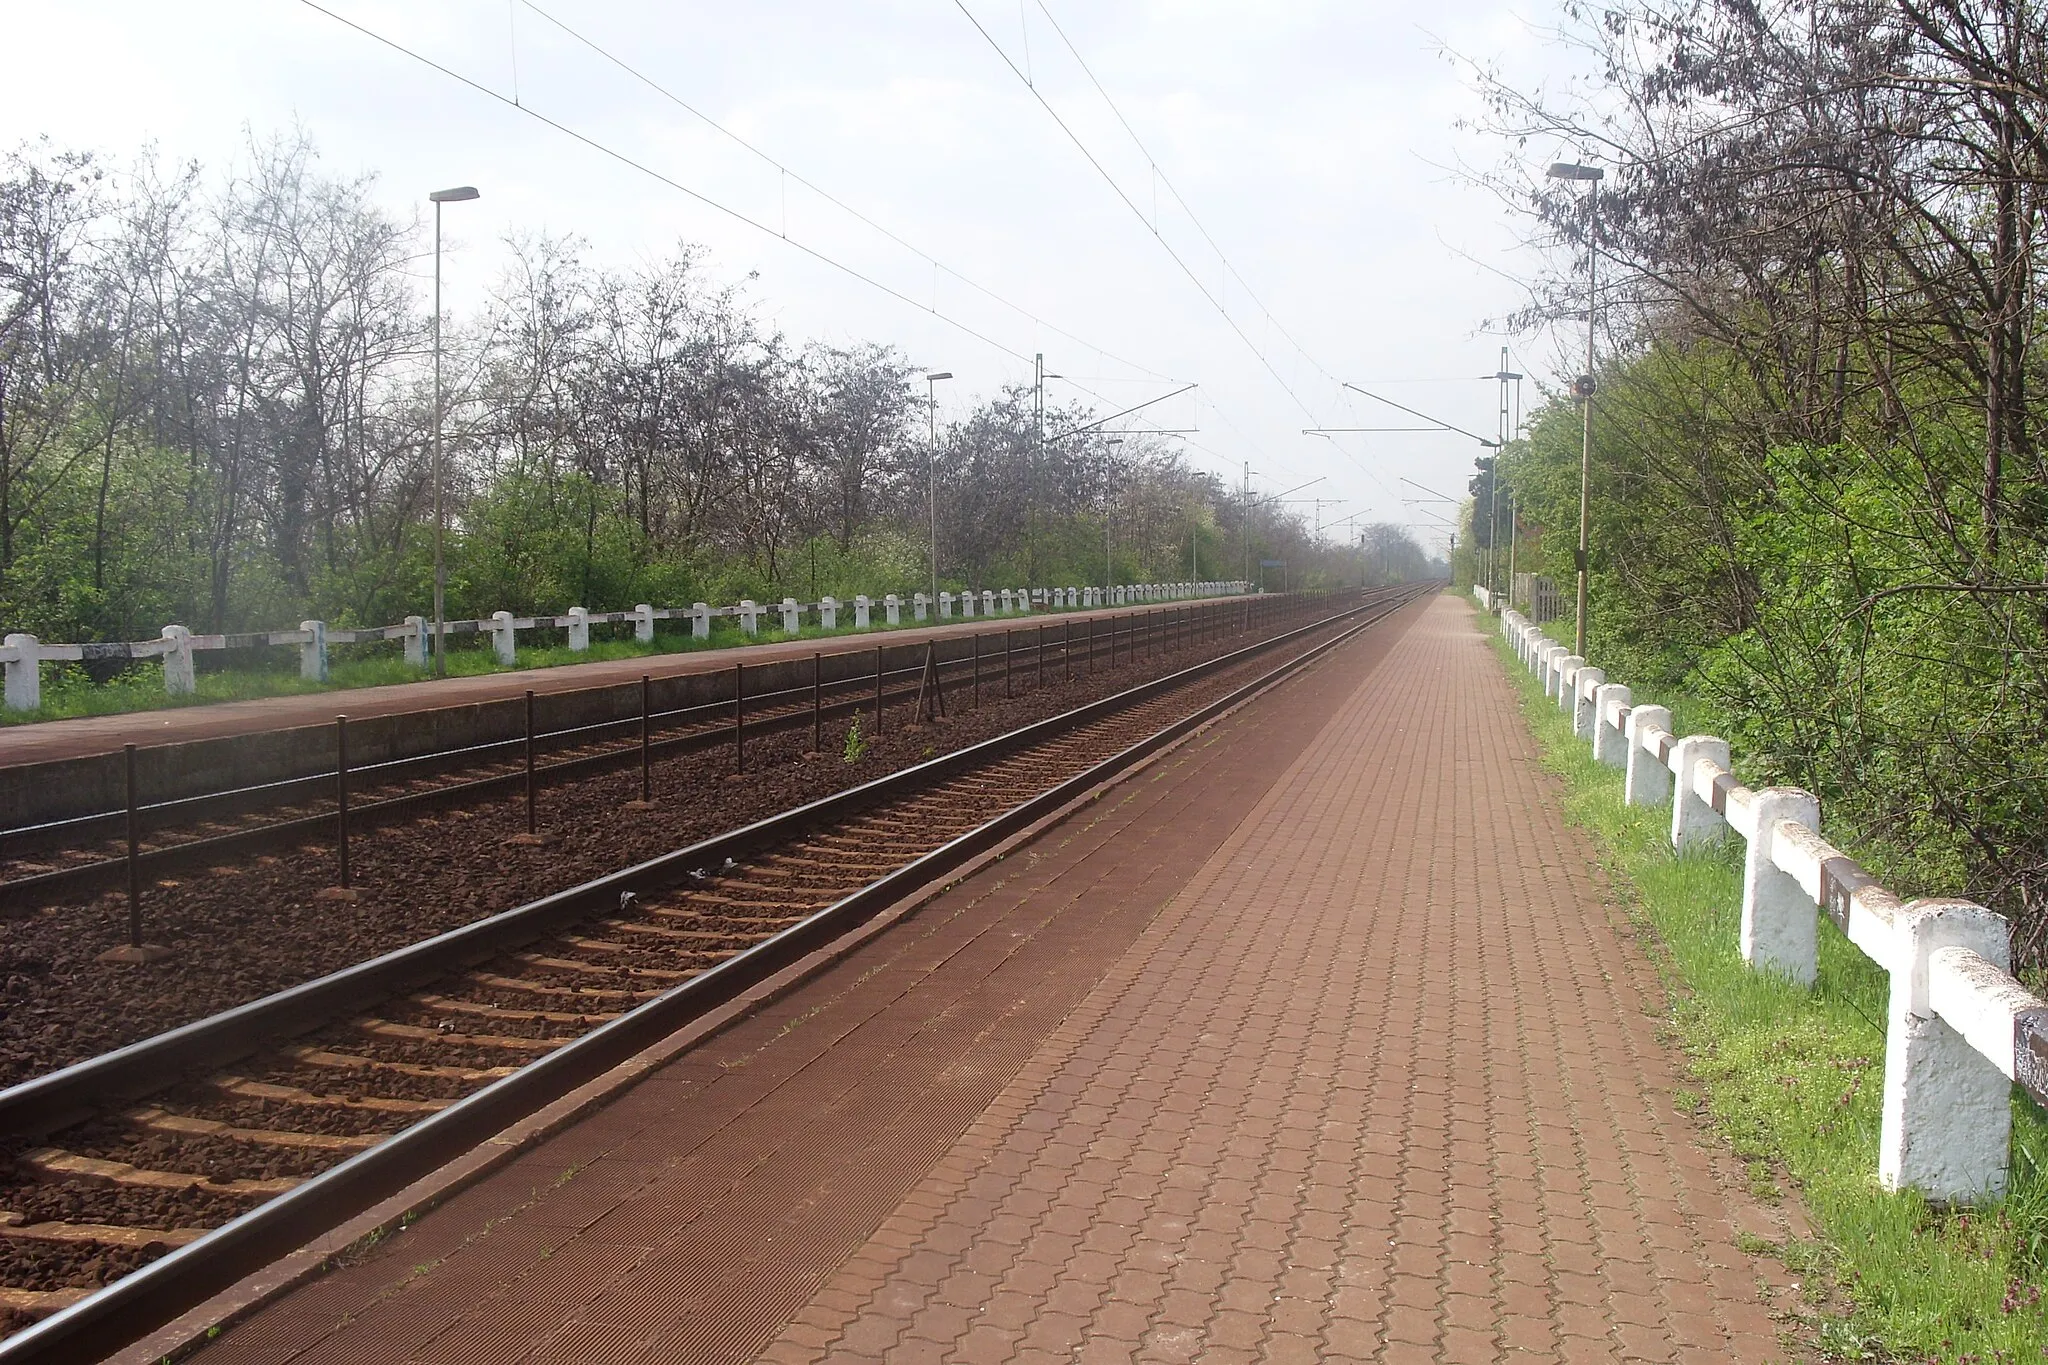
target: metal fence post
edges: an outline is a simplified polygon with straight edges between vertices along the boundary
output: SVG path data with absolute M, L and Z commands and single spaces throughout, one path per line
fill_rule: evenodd
M 821 653 L 813 652 L 813 683 L 812 694 L 813 726 L 813 752 L 822 752 L 822 708 L 821 685 Z
M 527 836 L 531 837 L 537 834 L 536 789 L 535 778 L 535 714 L 534 691 L 528 688 L 524 694 L 525 713 L 524 776 Z
M 876 666 L 874 704 L 874 729 L 876 737 L 882 734 L 884 701 L 884 647 L 878 646 L 876 650 Z
M 127 856 L 127 892 L 130 948 L 138 950 L 142 947 L 139 859 L 139 830 L 136 757 L 137 745 L 127 742 L 124 746 Z
M 744 663 L 736 663 L 734 677 L 734 755 L 736 772 L 744 773 Z
M 641 798 L 642 803 L 651 803 L 651 675 L 643 674 L 641 680 L 641 715 L 640 738 Z
M 337 810 L 339 885 L 345 889 L 352 886 L 351 878 L 347 728 L 347 715 L 339 715 L 336 720 L 337 770 Z

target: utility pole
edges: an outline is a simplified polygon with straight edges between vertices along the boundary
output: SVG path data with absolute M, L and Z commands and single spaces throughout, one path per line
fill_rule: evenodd
M 938 585 L 938 522 L 936 510 L 936 412 L 935 389 L 936 382 L 953 379 L 952 372 L 927 372 L 928 392 L 928 489 L 930 584 L 932 611 L 937 611 Z
M 1489 480 L 1490 503 L 1488 516 L 1487 583 L 1489 594 L 1497 591 L 1497 528 L 1501 463 L 1508 437 L 1509 399 L 1508 347 L 1503 345 L 1500 350 L 1500 364 L 1497 373 L 1499 384 L 1497 437 Z
M 1582 407 L 1582 448 L 1577 571 L 1575 654 L 1585 657 L 1587 629 L 1589 536 L 1589 482 L 1592 411 L 1595 382 L 1594 370 L 1597 311 L 1597 263 L 1599 220 L 1599 185 L 1605 174 L 1601 168 L 1561 162 L 1552 164 L 1547 174 L 1551 178 L 1588 183 L 1588 250 L 1586 368 L 1574 386 Z
M 1040 573 L 1037 558 L 1036 507 L 1039 489 L 1038 485 L 1043 476 L 1044 452 L 1044 360 L 1042 352 L 1034 355 L 1034 415 L 1035 449 L 1030 493 L 1027 503 L 1027 545 L 1028 577 L 1035 586 Z
M 1241 490 L 1242 509 L 1241 514 L 1241 582 L 1250 583 L 1249 564 L 1249 523 L 1251 507 L 1249 491 L 1249 464 L 1244 462 Z

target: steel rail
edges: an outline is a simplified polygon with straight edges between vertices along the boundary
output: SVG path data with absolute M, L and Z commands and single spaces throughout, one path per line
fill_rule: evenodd
M 336 773 L 326 770 L 273 781 L 145 803 L 138 807 L 146 832 L 207 819 L 209 805 L 289 801 L 301 790 L 317 797 L 331 788 Z M 353 771 L 360 774 L 384 773 L 394 777 L 406 770 L 466 760 L 489 762 L 485 755 L 498 750 L 516 750 L 524 741 L 522 735 L 363 764 Z M 0 845 L 12 847 L 25 841 L 32 844 L 55 835 L 89 835 L 95 827 L 117 828 L 127 815 L 119 809 L 0 829 Z M 651 713 L 649 719 L 668 728 L 697 716 L 715 720 L 729 708 L 729 698 L 674 707 Z M 555 741 L 637 726 L 641 718 L 636 715 L 564 727 L 535 737 Z M 756 694 L 752 699 L 773 705 L 811 691 L 809 683 Z M 829 693 L 868 687 L 873 675 L 861 673 L 822 684 Z M 1180 604 L 1183 609 L 1220 609 L 1245 599 L 1205 599 Z M 544 693 L 551 698 L 633 686 L 628 682 Z M 1051 618 L 1009 618 L 1004 633 L 1023 628 L 1042 628 Z M 886 670 L 893 680 L 922 674 L 922 663 Z M 866 657 L 868 647 L 823 652 L 826 658 Z M 972 666 L 968 658 L 940 660 L 941 670 L 962 671 Z M 1087 620 L 1137 620 L 1146 612 L 1133 610 Z M 867 636 L 885 647 L 912 649 L 922 642 L 908 641 L 889 647 L 883 634 Z M 758 668 L 800 661 L 800 655 L 756 664 Z M 662 681 L 706 675 L 693 671 L 663 675 Z M 942 642 L 973 638 L 973 635 L 939 637 Z
M 226 854 L 258 852 L 326 832 L 335 823 L 334 811 L 325 810 L 142 850 L 134 861 L 145 876 L 216 861 Z M 336 773 L 330 771 L 144 805 L 138 808 L 144 815 L 179 810 L 179 819 L 157 821 L 149 827 L 158 830 L 230 815 L 256 802 L 274 805 L 299 791 L 321 796 L 334 787 Z M 364 827 L 399 813 L 479 800 L 524 783 L 523 769 L 357 803 L 351 816 Z M 126 875 L 127 857 L 113 857 L 0 881 L 0 906 L 113 886 Z M 647 744 L 649 754 L 671 756 L 719 747 L 731 731 L 723 722 L 732 702 L 724 699 L 656 712 L 648 718 L 674 726 L 677 718 L 702 717 L 706 724 Z M 748 730 L 762 735 L 787 733 L 812 722 L 808 684 L 760 693 L 750 699 L 771 709 L 748 717 Z M 351 777 L 397 779 L 396 769 L 428 770 L 525 743 L 521 737 L 371 763 L 352 770 Z M 637 736 L 630 745 L 541 764 L 535 774 L 545 785 L 637 763 L 641 748 Z M 858 675 L 823 684 L 823 691 L 857 695 L 823 704 L 816 714 L 833 719 L 860 713 L 874 703 L 866 691 L 873 675 Z M 12 845 L 26 837 L 120 822 L 126 813 L 116 811 L 0 831 L 0 841 Z M 915 691 L 907 681 L 921 676 L 922 665 L 885 669 L 885 705 L 900 704 Z M 638 716 L 549 731 L 535 739 L 547 740 L 639 726 Z M 968 671 L 973 663 L 966 658 L 936 661 L 940 673 Z
M 183 1246 L 0 1343 L 0 1365 L 58 1365 L 109 1354 L 438 1168 L 526 1116 L 738 996 L 1091 788 L 1311 663 L 1438 585 L 1403 585 L 1280 635 L 820 800 L 37 1079 L 0 1091 L 0 1133 L 46 1132 L 116 1102 L 172 1084 L 193 1069 L 215 1067 L 361 1008 L 366 1003 L 619 905 L 622 898 L 682 881 L 693 867 L 715 865 L 1110 715 L 1196 679 L 1351 618 L 1365 618 L 1155 732 L 799 922 Z

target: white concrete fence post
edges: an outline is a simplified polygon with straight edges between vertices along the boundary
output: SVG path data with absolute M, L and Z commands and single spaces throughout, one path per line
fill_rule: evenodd
M 927 619 L 930 602 L 926 594 L 920 591 L 913 593 L 913 619 L 917 622 L 923 622 Z
M 758 622 L 763 609 L 751 599 L 743 599 L 738 606 L 738 613 L 743 633 L 751 637 L 758 633 Z
M 28 711 L 40 708 L 40 641 L 35 635 L 26 633 L 13 633 L 5 636 L 4 647 L 12 652 L 5 665 L 4 704 L 8 710 Z
M 961 592 L 958 599 L 963 619 L 973 619 L 976 614 L 976 595 L 972 589 Z
M 1585 658 L 1575 655 L 1565 655 L 1557 661 L 1557 681 L 1553 696 L 1561 710 L 1572 712 L 1574 708 L 1575 682 L 1578 672 L 1586 666 Z
M 635 627 L 635 640 L 642 644 L 650 644 L 654 641 L 655 629 L 654 607 L 650 604 L 642 603 L 636 605 L 633 612 Z
M 782 621 L 782 629 L 786 634 L 795 635 L 800 631 L 801 605 L 792 597 L 786 597 L 781 601 L 779 609 Z
M 1940 988 L 1950 979 L 1968 979 L 1969 960 L 1953 952 L 1962 949 L 2003 972 L 2010 969 L 2009 933 L 2004 919 L 1986 908 L 1964 900 L 1926 899 L 1905 904 L 1895 925 L 1886 1044 L 1879 1161 L 1880 1183 L 1889 1190 L 1913 1188 L 1937 1204 L 1962 1203 L 2005 1194 L 2010 1154 L 2010 1081 L 2003 1071 L 1978 1051 L 1948 1020 L 1970 1020 L 1970 993 L 1958 990 L 1950 1000 Z M 2010 1048 L 2010 1019 L 2003 1022 Z
M 1603 682 L 1596 690 L 1594 701 L 1595 723 L 1591 740 L 1592 752 L 1596 762 L 1615 767 L 1625 767 L 1628 761 L 1627 738 L 1623 728 L 1611 719 L 1630 705 L 1631 689 L 1623 684 Z
M 317 620 L 305 620 L 300 623 L 300 629 L 308 637 L 301 645 L 300 675 L 302 680 L 325 683 L 329 680 L 329 663 L 325 622 Z
M 1596 720 L 1595 698 L 1599 686 L 1605 682 L 1605 670 L 1585 665 L 1576 671 L 1573 681 L 1574 703 L 1572 707 L 1574 736 L 1590 741 L 1593 737 Z
M 1013 589 L 1001 589 L 1001 610 L 1005 615 L 1012 614 L 1015 609 L 1015 595 Z
M 516 663 L 516 634 L 513 614 L 505 609 L 493 613 L 490 619 L 490 631 L 495 659 L 500 666 L 510 667 Z
M 692 637 L 701 640 L 708 639 L 710 635 L 711 619 L 711 609 L 707 603 L 699 601 L 694 603 L 690 611 Z
M 429 627 L 425 617 L 412 614 L 405 619 L 406 632 L 403 637 L 404 659 L 407 666 L 417 669 L 425 669 L 429 664 Z
M 886 624 L 893 627 L 901 624 L 901 612 L 902 600 L 898 594 L 886 594 L 883 600 Z
M 589 614 L 586 608 L 572 605 L 567 614 L 568 648 L 573 652 L 587 651 L 589 647 Z
M 854 600 L 854 625 L 856 630 L 865 630 L 870 628 L 872 603 L 870 598 L 863 594 L 857 594 Z
M 837 629 L 837 619 L 840 603 L 832 595 L 824 595 L 820 599 L 818 606 L 821 627 L 827 631 Z
M 942 590 L 938 595 L 939 620 L 951 619 L 953 613 L 954 598 L 952 593 Z
M 1799 882 L 1776 866 L 1772 853 L 1780 822 L 1788 822 L 1818 832 L 1820 820 L 1819 802 L 1813 794 L 1797 788 L 1767 788 L 1754 793 L 1750 811 L 1756 825 L 1746 842 L 1740 936 L 1741 957 L 1753 968 L 1774 973 L 1800 986 L 1811 986 L 1817 977 L 1817 910 Z
M 1682 853 L 1688 849 L 1715 845 L 1726 835 L 1725 819 L 1697 791 L 1696 770 L 1701 763 L 1710 763 L 1725 772 L 1731 762 L 1728 742 L 1717 737 L 1693 734 L 1677 741 L 1672 752 L 1673 789 L 1671 839 L 1674 850 Z
M 1639 705 L 1632 708 L 1626 724 L 1625 805 L 1660 805 L 1671 799 L 1672 775 L 1664 760 L 1644 746 L 1644 736 L 1650 731 L 1671 732 L 1672 718 L 1668 708 L 1655 705 Z
M 173 624 L 164 626 L 161 637 L 170 644 L 163 656 L 163 676 L 166 693 L 174 696 L 191 695 L 196 692 L 196 676 L 190 630 L 185 626 Z
M 981 599 L 982 615 L 992 617 L 995 613 L 995 595 L 993 591 L 985 589 L 981 592 Z

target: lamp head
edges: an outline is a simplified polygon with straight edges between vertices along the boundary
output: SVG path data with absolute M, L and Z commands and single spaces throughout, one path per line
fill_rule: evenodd
M 928 382 L 934 382 L 954 379 L 954 375 L 950 372 L 929 372 L 925 376 Z
M 480 197 L 479 191 L 473 186 L 461 186 L 432 192 L 428 196 L 430 202 L 436 203 L 459 202 L 475 200 Z
M 1560 162 L 1551 164 L 1546 174 L 1551 178 L 1576 181 L 1601 181 L 1604 177 L 1604 169 L 1575 163 Z

